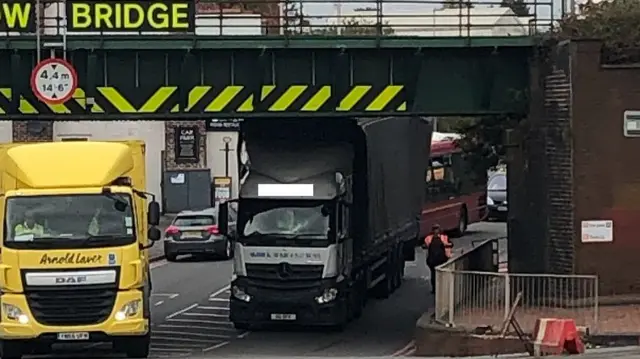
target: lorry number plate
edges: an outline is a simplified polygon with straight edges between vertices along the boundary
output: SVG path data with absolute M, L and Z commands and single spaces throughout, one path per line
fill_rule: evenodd
M 70 341 L 74 341 L 89 340 L 89 333 L 87 332 L 70 332 L 66 333 L 58 333 L 57 335 L 57 339 L 59 340 Z
M 296 314 L 288 314 L 274 313 L 272 314 L 271 315 L 271 320 L 290 321 L 296 320 Z
M 504 212 L 502 211 L 507 211 L 507 207 L 505 206 L 500 206 L 498 207 L 498 211 Z

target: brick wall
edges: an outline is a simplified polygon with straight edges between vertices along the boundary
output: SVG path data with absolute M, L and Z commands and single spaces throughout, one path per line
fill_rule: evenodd
M 546 176 L 548 180 L 547 199 L 548 231 L 548 257 L 547 272 L 562 274 L 569 274 L 574 272 L 574 231 L 573 194 L 572 184 L 573 180 L 572 148 L 571 143 L 571 83 L 570 44 L 566 42 L 557 45 L 551 49 L 550 58 L 552 62 L 548 72 L 544 77 L 545 109 L 546 114 L 545 119 L 544 154 L 547 164 Z
M 624 138 L 623 133 L 623 114 L 625 110 L 640 110 L 640 66 L 626 66 L 614 67 L 601 65 L 601 44 L 593 41 L 583 41 L 572 44 L 572 59 L 573 107 L 572 111 L 573 145 L 573 182 L 575 217 L 574 230 L 576 271 L 580 273 L 597 273 L 600 278 L 600 295 L 640 293 L 640 275 L 637 268 L 640 239 L 638 224 L 640 220 L 640 168 L 637 156 L 640 152 L 640 138 Z M 610 219 L 614 221 L 614 243 L 581 243 L 580 232 L 581 220 Z
M 206 130 L 205 121 L 165 121 L 165 170 L 206 168 Z M 198 126 L 200 135 L 199 138 L 199 163 L 176 163 L 175 158 L 175 129 L 179 126 L 192 126 L 194 125 Z
M 13 134 L 13 142 L 39 142 L 52 141 L 53 137 L 53 122 L 47 121 L 14 121 L 12 126 Z

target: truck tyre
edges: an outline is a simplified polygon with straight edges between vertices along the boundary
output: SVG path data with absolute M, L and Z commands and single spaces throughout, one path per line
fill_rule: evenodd
M 352 316 L 354 320 L 360 318 L 362 314 L 364 306 L 365 306 L 366 290 L 363 290 L 362 280 L 358 280 L 352 289 Z
M 21 359 L 23 354 L 22 352 L 23 348 L 23 343 L 19 341 L 10 341 L 4 340 L 0 342 L 0 358 L 5 359 Z
M 468 225 L 468 217 L 466 207 L 462 206 L 464 207 L 461 207 L 459 217 L 459 221 L 458 225 L 456 229 L 452 231 L 452 236 L 456 237 L 460 237 L 464 235 L 467 229 Z
M 384 265 L 385 267 L 385 278 L 377 284 L 374 288 L 374 294 L 376 298 L 380 299 L 384 299 L 388 298 L 393 291 L 393 274 L 392 276 L 394 263 L 393 256 L 388 254 L 387 261 Z
M 129 358 L 141 359 L 146 358 L 149 356 L 151 340 L 151 332 L 150 330 L 146 335 L 138 337 L 127 338 L 123 344 L 126 355 Z

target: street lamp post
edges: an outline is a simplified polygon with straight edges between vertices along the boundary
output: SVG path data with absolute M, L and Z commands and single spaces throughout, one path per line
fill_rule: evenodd
M 230 147 L 230 143 L 232 140 L 232 138 L 228 136 L 224 136 L 226 137 L 223 137 L 224 149 L 221 150 L 225 152 L 225 177 L 229 177 L 229 152 L 233 151 Z

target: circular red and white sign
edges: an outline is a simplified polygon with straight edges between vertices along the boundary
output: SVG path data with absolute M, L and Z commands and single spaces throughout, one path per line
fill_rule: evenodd
M 60 104 L 65 102 L 71 98 L 78 86 L 78 81 L 77 74 L 74 67 L 67 60 L 56 58 L 51 58 L 39 62 L 32 71 L 30 81 L 32 90 L 37 98 L 41 101 L 48 104 Z

